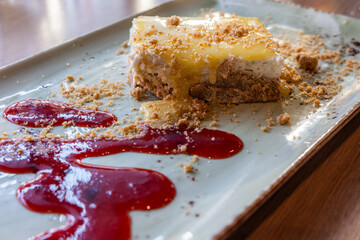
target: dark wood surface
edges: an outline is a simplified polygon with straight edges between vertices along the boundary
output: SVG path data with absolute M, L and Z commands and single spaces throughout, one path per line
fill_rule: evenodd
M 238 230 L 231 239 L 240 239 L 244 238 L 255 239 L 360 239 L 360 116 L 359 114 L 349 123 L 327 144 L 246 222 Z M 21 59 L 51 48 L 65 41 L 87 33 L 115 22 L 122 18 L 153 7 L 168 0 L 90 0 L 68 1 L 55 0 L 51 1 L 35 0 L 31 1 L 25 0 L 0 0 L 0 67 L 13 63 Z M 313 7 L 320 10 L 342 14 L 360 18 L 360 1 L 356 0 L 283 0 L 309 7 Z

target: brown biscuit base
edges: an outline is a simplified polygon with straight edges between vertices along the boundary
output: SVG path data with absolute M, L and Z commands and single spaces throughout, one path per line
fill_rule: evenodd
M 278 78 L 263 78 L 254 80 L 245 82 L 237 80 L 239 87 L 231 87 L 219 86 L 220 84 L 199 83 L 191 86 L 189 94 L 190 96 L 208 101 L 216 100 L 220 102 L 229 103 L 261 102 L 276 101 L 280 100 L 280 86 Z M 173 89 L 166 83 L 162 82 L 160 77 L 155 74 L 150 74 L 142 81 L 148 84 L 138 85 L 131 90 L 131 95 L 138 100 L 143 96 L 138 94 L 144 89 L 152 93 L 161 99 L 168 98 L 172 98 Z M 246 79 L 252 79 L 248 75 Z
M 218 81 L 220 83 L 213 84 L 205 83 L 201 83 L 194 85 L 190 87 L 190 96 L 202 99 L 209 101 L 216 100 L 220 102 L 229 103 L 261 102 L 276 101 L 280 100 L 280 84 L 278 78 L 254 78 L 253 76 L 245 75 L 240 75 L 239 78 L 232 78 L 232 81 L 228 79 L 226 80 L 233 82 L 232 86 L 227 86 Z
M 250 72 L 245 73 L 238 69 L 234 68 L 232 58 L 228 58 L 218 67 L 216 83 L 212 84 L 207 81 L 202 81 L 189 87 L 189 96 L 209 101 L 217 101 L 227 103 L 262 102 L 277 101 L 281 99 L 280 79 L 278 78 L 258 77 Z M 133 69 L 130 69 L 129 76 L 133 87 L 131 91 L 132 96 L 137 99 L 142 99 L 139 93 L 145 90 L 150 92 L 162 99 L 167 98 L 176 98 L 176 90 L 169 84 L 166 76 L 162 73 L 151 73 L 143 71 L 138 72 L 136 76 L 137 79 L 132 79 L 132 73 Z M 135 81 L 137 85 L 133 86 Z
M 169 86 L 169 84 L 164 81 L 166 79 L 159 77 L 161 76 L 157 73 L 142 73 L 141 76 L 134 76 L 137 78 L 136 81 L 132 80 L 133 76 L 130 69 L 128 76 L 128 77 L 132 86 L 131 90 L 130 88 L 130 93 L 132 97 L 133 97 L 137 100 L 139 100 L 143 97 L 141 93 L 145 90 L 153 94 L 159 98 L 162 99 L 169 97 L 171 98 L 173 92 L 173 88 Z M 133 82 L 137 82 L 137 85 L 134 85 Z

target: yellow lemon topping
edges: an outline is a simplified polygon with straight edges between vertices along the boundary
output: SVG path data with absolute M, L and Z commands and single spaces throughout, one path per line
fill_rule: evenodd
M 135 54 L 143 54 L 152 53 L 161 57 L 168 65 L 171 70 L 168 77 L 177 92 L 173 95 L 182 98 L 188 98 L 189 85 L 200 82 L 202 75 L 205 71 L 211 84 L 216 84 L 217 72 L 219 64 L 230 55 L 249 61 L 270 59 L 278 56 L 272 36 L 257 18 L 251 18 L 232 16 L 228 17 L 198 18 L 178 17 L 174 16 L 170 18 L 152 17 L 139 17 L 134 19 L 132 33 L 131 42 L 132 48 Z

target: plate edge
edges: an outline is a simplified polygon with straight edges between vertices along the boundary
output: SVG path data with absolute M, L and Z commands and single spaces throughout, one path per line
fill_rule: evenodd
M 345 125 L 358 115 L 360 115 L 360 102 L 357 102 L 348 112 L 343 118 L 329 130 L 314 144 L 302 155 L 297 159 L 291 168 L 280 176 L 268 189 L 261 193 L 259 197 L 251 204 L 245 208 L 243 212 L 234 218 L 233 222 L 227 226 L 212 238 L 214 240 L 223 240 L 227 239 L 239 228 L 272 196 L 298 171 L 307 163 L 312 160 L 312 157 L 330 141 L 339 131 L 345 127 Z

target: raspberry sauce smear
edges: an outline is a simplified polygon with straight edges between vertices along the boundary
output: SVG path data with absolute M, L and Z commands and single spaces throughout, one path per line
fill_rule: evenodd
M 82 159 L 126 152 L 133 152 L 157 154 L 195 154 L 199 156 L 216 159 L 230 157 L 241 151 L 243 145 L 240 139 L 232 134 L 220 131 L 207 129 L 195 129 L 183 126 L 166 129 L 158 129 L 139 124 L 140 134 L 135 138 L 86 139 L 49 139 L 29 138 L 0 140 L 0 171 L 14 174 L 29 173 L 35 173 L 37 178 L 20 186 L 17 192 L 17 197 L 24 206 L 33 211 L 41 213 L 55 213 L 64 214 L 67 219 L 66 225 L 52 229 L 33 238 L 36 239 L 63 239 L 94 240 L 131 239 L 131 221 L 129 213 L 134 210 L 151 210 L 166 206 L 174 199 L 176 192 L 174 184 L 164 175 L 156 171 L 138 168 L 116 167 L 107 167 L 82 163 Z M 26 121 L 18 121 L 18 123 L 26 123 Z M 183 144 L 187 147 L 184 152 Z M 16 118 L 21 119 L 22 114 Z
M 81 109 L 66 103 L 52 100 L 46 100 L 28 99 L 13 104 L 7 107 L 4 112 L 3 115 L 7 120 L 15 124 L 30 127 L 45 127 L 50 125 L 53 126 L 61 126 L 64 122 L 68 122 L 72 125 L 80 127 L 108 127 L 118 120 L 116 116 L 106 111 L 98 111 Z
M 130 239 L 131 221 L 128 213 L 133 210 L 149 210 L 163 207 L 172 201 L 176 193 L 173 183 L 166 177 L 160 173 L 150 170 L 134 168 L 126 168 L 104 167 L 81 163 L 81 159 L 92 156 L 102 156 L 104 152 L 111 153 L 115 152 L 105 142 L 89 141 L 40 140 L 34 141 L 21 141 L 12 139 L 0 142 L 0 170 L 9 173 L 37 173 L 37 179 L 24 184 L 17 190 L 17 197 L 24 206 L 33 211 L 43 213 L 56 213 L 65 214 L 67 218 L 66 226 L 39 235 L 34 239 L 81 239 L 85 240 L 92 239 Z

